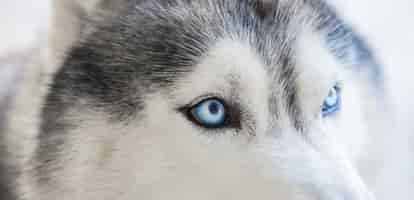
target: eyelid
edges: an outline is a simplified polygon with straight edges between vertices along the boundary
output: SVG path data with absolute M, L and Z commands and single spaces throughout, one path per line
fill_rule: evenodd
M 226 102 L 222 96 L 223 95 L 212 93 L 211 93 L 197 97 L 190 102 L 191 103 L 186 104 L 183 106 L 179 106 L 178 110 L 180 110 L 193 107 L 199 104 L 204 101 L 211 99 L 217 99 L 224 103 L 227 107 Z
M 338 80 L 334 82 L 334 87 L 339 88 L 337 89 L 341 90 L 344 84 L 344 81 L 342 80 Z

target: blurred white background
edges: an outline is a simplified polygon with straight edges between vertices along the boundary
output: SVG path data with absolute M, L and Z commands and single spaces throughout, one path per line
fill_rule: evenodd
M 385 174 L 384 179 L 388 184 L 383 186 L 392 188 L 391 193 L 384 193 L 382 199 L 413 199 L 407 195 L 407 191 L 414 190 L 414 148 L 414 97 L 413 59 L 414 45 L 414 0 L 327 0 L 333 4 L 344 18 L 353 24 L 362 35 L 373 45 L 385 67 L 389 89 L 392 95 L 393 107 L 398 112 L 394 132 L 389 133 L 390 140 L 392 145 L 388 147 L 393 159 L 389 163 L 397 163 L 390 168 L 390 172 L 399 172 L 401 176 L 397 176 L 393 173 Z M 2 0 L 0 7 L 0 59 L 6 57 L 12 52 L 17 52 L 26 48 L 33 44 L 36 38 L 44 36 L 47 30 L 50 4 L 49 0 Z M 0 88 L 4 88 L 9 76 L 11 76 L 10 68 L 0 65 Z
M 18 50 L 27 47 L 32 44 L 39 35 L 40 34 L 44 34 L 48 25 L 49 12 L 50 8 L 50 4 L 48 0 L 2 0 L 0 3 L 0 25 L 1 23 L 0 32 L 0 55 L 4 55 L 6 52 Z

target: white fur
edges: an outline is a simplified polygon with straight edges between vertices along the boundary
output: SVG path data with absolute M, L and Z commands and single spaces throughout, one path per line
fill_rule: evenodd
M 286 113 L 282 115 L 278 125 L 272 126 L 273 121 L 267 108 L 269 96 L 273 94 L 277 87 L 266 72 L 266 68 L 254 50 L 246 43 L 232 39 L 223 40 L 210 50 L 205 58 L 189 76 L 181 78 L 172 90 L 161 90 L 145 97 L 145 110 L 135 119 L 125 124 L 116 124 L 108 119 L 106 113 L 88 108 L 89 100 L 85 99 L 65 117 L 69 120 L 77 122 L 81 126 L 67 133 L 67 141 L 59 154 L 60 158 L 54 165 L 58 170 L 53 173 L 51 184 L 39 189 L 34 183 L 32 188 L 27 190 L 29 198 L 46 200 L 59 199 L 118 199 L 122 200 L 143 199 L 151 200 L 166 199 L 282 199 L 373 199 L 358 173 L 354 158 L 360 153 L 359 146 L 365 143 L 362 136 L 355 136 L 350 134 L 366 134 L 366 128 L 358 119 L 363 120 L 361 100 L 352 96 L 361 97 L 361 91 L 355 87 L 356 80 L 343 77 L 345 88 L 343 113 L 331 119 L 321 119 L 318 115 L 318 108 L 338 74 L 345 73 L 340 65 L 332 59 L 319 40 L 311 33 L 307 33 L 297 46 L 313 46 L 312 56 L 306 51 L 298 53 L 298 59 L 303 68 L 298 67 L 301 101 L 307 113 L 314 113 L 309 134 L 307 139 L 291 128 Z M 176 109 L 206 94 L 219 96 L 227 101 L 234 101 L 235 96 L 245 111 L 249 112 L 248 119 L 244 118 L 241 124 L 255 121 L 256 132 L 252 135 L 242 128 L 240 132 L 230 129 L 209 131 L 191 123 Z M 325 70 L 328 64 L 331 70 Z

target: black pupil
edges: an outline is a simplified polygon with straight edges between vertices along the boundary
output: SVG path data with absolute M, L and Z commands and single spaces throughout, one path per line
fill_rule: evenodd
M 219 113 L 219 109 L 220 107 L 218 103 L 216 102 L 212 102 L 211 104 L 210 102 L 209 109 L 210 113 L 214 115 L 218 114 Z

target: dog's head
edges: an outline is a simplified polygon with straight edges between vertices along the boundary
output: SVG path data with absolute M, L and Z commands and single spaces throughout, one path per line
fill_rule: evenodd
M 197 1 L 176 0 L 162 1 L 132 1 L 126 1 L 112 13 L 98 20 L 88 18 L 82 21 L 79 39 L 68 52 L 60 70 L 56 74 L 44 107 L 43 121 L 36 158 L 40 165 L 36 172 L 37 180 L 46 196 L 53 199 L 61 195 L 68 199 L 168 199 L 295 199 L 303 195 L 321 199 L 372 199 L 359 174 L 358 160 L 363 160 L 369 146 L 368 133 L 379 131 L 377 112 L 381 109 L 382 84 L 381 71 L 368 48 L 359 36 L 343 23 L 329 7 L 317 0 L 303 1 L 223 1 L 219 0 Z

